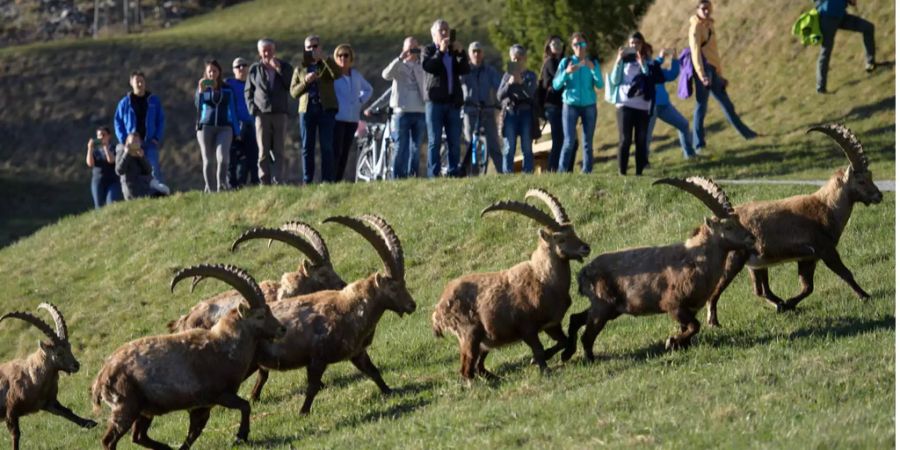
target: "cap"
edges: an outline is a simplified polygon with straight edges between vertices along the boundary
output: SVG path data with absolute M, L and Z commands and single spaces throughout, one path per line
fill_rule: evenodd
M 478 41 L 474 41 L 470 43 L 468 47 L 468 51 L 478 50 L 482 50 L 482 46 L 480 42 Z
M 233 68 L 239 65 L 249 65 L 248 61 L 245 59 L 241 57 L 236 57 L 238 58 L 235 58 L 232 64 Z

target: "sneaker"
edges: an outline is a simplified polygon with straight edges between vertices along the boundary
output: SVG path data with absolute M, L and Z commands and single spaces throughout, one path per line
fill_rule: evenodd
M 827 92 L 826 88 L 822 86 L 820 86 L 816 88 L 816 92 L 820 94 L 826 94 Z
M 865 71 L 868 73 L 870 73 L 874 71 L 876 67 L 875 63 L 873 62 L 868 62 L 867 64 L 866 62 Z

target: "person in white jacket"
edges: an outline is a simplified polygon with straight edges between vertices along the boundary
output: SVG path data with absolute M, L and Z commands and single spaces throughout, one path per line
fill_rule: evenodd
M 393 162 L 393 170 L 394 178 L 403 178 L 416 175 L 419 167 L 419 151 L 426 131 L 425 108 L 426 89 L 425 84 L 425 75 L 420 58 L 421 50 L 415 37 L 408 37 L 404 40 L 401 54 L 390 62 L 381 74 L 384 79 L 392 82 L 390 103 L 395 119 L 395 142 L 397 150 Z
M 336 121 L 334 131 L 333 146 L 336 164 L 335 172 L 326 179 L 327 174 L 323 173 L 323 181 L 343 181 L 351 148 L 355 142 L 355 135 L 359 123 L 362 105 L 369 101 L 373 91 L 372 87 L 359 71 L 352 68 L 355 60 L 355 54 L 350 44 L 339 44 L 334 51 L 334 59 L 340 70 L 340 77 L 334 80 L 334 90 L 338 105 L 338 111 L 335 117 Z

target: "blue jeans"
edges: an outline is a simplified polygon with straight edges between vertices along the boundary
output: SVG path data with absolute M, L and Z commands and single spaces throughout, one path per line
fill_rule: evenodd
M 544 117 L 550 126 L 552 147 L 548 159 L 547 170 L 554 173 L 558 168 L 561 150 L 563 146 L 564 136 L 562 116 L 562 107 L 554 105 L 544 105 Z
M 442 130 L 446 133 L 448 149 L 448 176 L 460 176 L 459 165 L 460 143 L 462 128 L 462 122 L 460 108 L 448 103 L 442 103 L 426 102 L 426 123 L 428 134 L 428 152 L 427 161 L 428 171 L 427 176 L 431 178 L 440 176 L 441 164 L 440 151 Z
M 523 160 L 523 172 L 530 173 L 534 171 L 533 162 L 531 131 L 532 112 L 529 108 L 525 110 L 508 110 L 504 113 L 503 122 L 503 134 L 504 138 L 503 157 L 503 173 L 512 173 L 514 166 L 514 157 L 516 150 L 516 138 L 519 137 L 521 141 Z
M 159 151 L 158 146 L 150 142 L 145 141 L 142 146 L 144 151 L 145 156 L 151 166 L 152 172 L 152 177 L 161 183 L 164 183 L 161 169 L 159 161 Z
M 398 117 L 396 130 L 398 135 L 394 138 L 396 145 L 396 152 L 394 156 L 393 167 L 393 177 L 397 179 L 404 178 L 416 174 L 418 167 L 418 155 L 420 146 L 425 132 L 426 124 L 425 113 L 400 113 Z
M 114 202 L 123 200 L 123 196 L 121 188 L 120 180 L 118 176 L 108 177 L 93 175 L 91 182 L 91 191 L 95 208 L 98 209 L 105 205 L 108 205 Z
M 752 139 L 757 135 L 754 131 L 744 124 L 736 112 L 733 104 L 725 89 L 723 81 L 712 66 L 706 65 L 705 70 L 710 80 L 710 86 L 704 86 L 697 76 L 693 77 L 695 88 L 696 105 L 694 110 L 693 125 L 695 149 L 700 149 L 706 146 L 704 123 L 710 93 L 718 101 L 725 115 L 727 121 L 746 139 Z
M 576 126 L 579 116 L 582 122 L 582 142 L 583 150 L 582 173 L 591 173 L 593 166 L 593 156 L 592 143 L 596 122 L 597 111 L 596 104 L 584 106 L 577 106 L 564 104 L 562 111 L 562 120 L 564 127 L 564 142 L 558 168 L 558 172 L 571 172 L 574 161 L 576 140 Z
M 671 104 L 665 105 L 656 105 L 654 114 L 650 116 L 647 133 L 647 160 L 649 160 L 650 146 L 655 125 L 658 118 L 664 122 L 676 128 L 681 147 L 682 147 L 684 157 L 693 157 L 695 153 L 693 148 L 692 137 L 689 123 L 685 117 Z
M 299 118 L 301 145 L 301 157 L 303 161 L 302 176 L 304 184 L 312 183 L 315 175 L 315 150 L 316 136 L 318 131 L 322 175 L 331 174 L 335 171 L 335 153 L 333 147 L 333 140 L 336 110 L 325 110 L 321 104 L 308 104 L 306 113 L 300 113 Z

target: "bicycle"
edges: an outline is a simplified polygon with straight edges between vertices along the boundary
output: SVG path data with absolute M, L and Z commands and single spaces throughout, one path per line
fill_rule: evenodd
M 393 178 L 393 157 L 395 152 L 393 140 L 391 139 L 392 131 L 391 108 L 384 109 L 376 109 L 371 111 L 370 120 L 365 122 L 366 134 L 357 139 L 356 181 L 370 182 L 376 180 L 385 180 Z
M 481 117 L 484 110 L 487 107 L 482 103 L 476 106 L 476 113 L 472 136 L 469 140 L 468 151 L 462 156 L 460 170 L 464 170 L 466 176 L 474 176 L 487 174 L 488 160 L 487 139 L 485 135 L 485 128 L 481 122 Z M 441 159 L 441 174 L 446 175 L 449 165 L 447 152 L 448 148 L 445 132 L 442 137 L 440 153 Z M 462 160 L 462 158 L 469 158 L 469 164 L 465 164 Z M 464 109 L 460 114 L 465 114 Z M 495 110 L 496 107 L 489 107 Z

